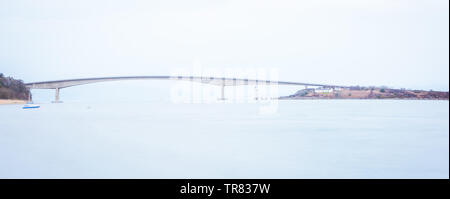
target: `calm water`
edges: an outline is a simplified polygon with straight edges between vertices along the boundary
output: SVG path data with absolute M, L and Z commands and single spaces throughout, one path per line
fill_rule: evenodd
M 280 101 L 276 114 L 266 115 L 259 114 L 260 104 L 174 104 L 162 101 L 94 103 L 68 102 L 60 104 L 41 104 L 41 108 L 36 110 L 23 110 L 20 105 L 0 105 L 0 178 L 449 178 L 449 101 L 357 100 L 303 100 L 298 101 Z

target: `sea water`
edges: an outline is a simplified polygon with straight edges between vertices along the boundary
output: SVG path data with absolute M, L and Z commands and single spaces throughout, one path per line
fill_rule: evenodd
M 261 114 L 261 103 L 233 103 L 189 104 L 155 100 L 151 101 L 117 102 L 68 102 L 57 104 L 43 103 L 39 109 L 24 110 L 21 105 L 0 105 L 0 178 L 449 178 L 449 101 L 389 100 L 279 100 L 274 113 Z

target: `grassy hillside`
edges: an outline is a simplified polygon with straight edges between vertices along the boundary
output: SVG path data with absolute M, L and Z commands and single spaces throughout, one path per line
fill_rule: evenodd
M 343 89 L 320 89 L 316 90 L 311 88 L 312 89 L 306 89 L 300 90 L 293 95 L 281 97 L 281 99 L 343 99 L 412 99 L 445 100 L 449 100 L 449 92 L 432 91 L 416 90 L 398 89 L 394 89 L 382 87 L 379 88 L 375 87 L 362 87 L 356 86 Z

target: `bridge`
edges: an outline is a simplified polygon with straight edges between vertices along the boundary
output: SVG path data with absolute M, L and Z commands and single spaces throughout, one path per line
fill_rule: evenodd
M 94 83 L 111 81 L 134 80 L 170 80 L 189 81 L 220 86 L 221 88 L 221 99 L 225 99 L 225 91 L 224 93 L 225 86 L 253 85 L 289 85 L 308 86 L 330 88 L 346 88 L 345 86 L 305 83 L 282 81 L 261 80 L 253 79 L 232 78 L 218 77 L 213 77 L 191 76 L 125 76 L 121 77 L 106 77 L 90 78 L 74 79 L 60 80 L 26 83 L 26 87 L 30 89 L 55 89 L 55 101 L 52 102 L 56 103 L 61 102 L 59 97 L 59 93 L 61 89 L 69 87 L 81 85 Z

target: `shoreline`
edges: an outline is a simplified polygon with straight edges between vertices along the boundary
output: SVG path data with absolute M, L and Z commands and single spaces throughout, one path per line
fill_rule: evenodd
M 423 99 L 417 98 L 383 98 L 379 99 L 375 98 L 291 98 L 287 97 L 289 98 L 280 98 L 277 100 L 407 100 L 426 101 L 449 101 L 449 99 L 429 99 L 421 98 Z
M 9 99 L 0 99 L 0 105 L 16 104 L 23 104 L 27 103 L 27 100 L 23 100 Z

